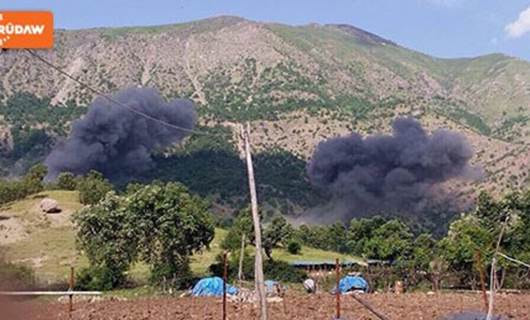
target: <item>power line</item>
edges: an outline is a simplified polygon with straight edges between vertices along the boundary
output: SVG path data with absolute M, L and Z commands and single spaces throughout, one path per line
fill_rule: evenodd
M 517 264 L 519 264 L 528 268 L 530 268 L 530 264 L 523 262 L 514 258 L 508 256 L 500 252 L 498 254 L 504 258 L 508 260 Z
M 30 49 L 25 49 L 30 55 L 61 74 L 66 77 L 72 80 L 94 93 L 117 105 L 126 109 L 138 115 L 150 120 L 154 121 L 171 128 L 183 131 L 194 134 L 203 135 L 215 136 L 220 134 L 213 134 L 199 131 L 178 126 L 165 121 L 154 117 L 147 114 L 141 111 L 135 109 L 113 98 L 83 82 L 78 78 L 71 75 L 57 66 L 42 57 Z

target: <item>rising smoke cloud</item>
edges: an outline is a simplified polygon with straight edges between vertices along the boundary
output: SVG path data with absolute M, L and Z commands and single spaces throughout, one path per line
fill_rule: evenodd
M 469 164 L 473 154 L 473 150 L 463 135 L 445 130 L 438 130 L 430 134 L 426 133 L 419 122 L 411 118 L 397 118 L 392 125 L 393 131 L 391 135 L 375 135 L 364 137 L 356 133 L 343 137 L 329 139 L 319 143 L 307 168 L 309 179 L 313 186 L 330 196 L 331 202 L 327 207 L 318 209 L 320 216 L 324 210 L 329 218 L 322 221 L 339 218 L 346 219 L 356 216 L 377 213 L 396 213 L 405 211 L 416 213 L 432 205 L 434 199 L 440 196 L 438 187 L 442 183 L 454 178 L 465 178 L 476 176 L 478 170 Z
M 99 171 L 111 178 L 144 171 L 152 167 L 151 153 L 155 150 L 167 147 L 182 140 L 186 135 L 185 131 L 172 128 L 154 120 L 148 119 L 130 111 L 99 96 L 89 107 L 86 115 L 73 123 L 71 132 L 67 139 L 60 142 L 45 160 L 48 170 L 48 179 L 53 179 L 61 172 L 71 172 L 75 174 L 83 174 L 92 169 Z M 174 125 L 188 129 L 192 129 L 195 125 L 197 117 L 194 105 L 190 100 L 178 99 L 166 102 L 155 89 L 141 88 L 129 88 L 118 92 L 112 97 L 120 102 L 127 105 L 152 117 Z

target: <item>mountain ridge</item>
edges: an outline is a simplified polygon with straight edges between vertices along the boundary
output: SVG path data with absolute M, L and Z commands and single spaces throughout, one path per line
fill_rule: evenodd
M 56 49 L 38 52 L 43 57 L 102 92 L 111 93 L 120 88 L 133 86 L 156 87 L 165 98 L 188 97 L 197 103 L 201 127 L 213 130 L 222 127 L 236 135 L 234 123 L 250 121 L 253 129 L 253 140 L 257 152 L 284 151 L 305 162 L 318 143 L 327 138 L 356 131 L 365 134 L 388 132 L 392 119 L 401 116 L 416 117 L 430 131 L 442 128 L 457 130 L 464 133 L 475 148 L 474 162 L 484 167 L 487 179 L 477 184 L 461 183 L 449 186 L 471 196 L 481 189 L 500 193 L 512 186 L 523 187 L 529 185 L 530 123 L 530 62 L 500 54 L 493 54 L 471 58 L 437 58 L 407 48 L 359 28 L 338 24 L 291 26 L 283 24 L 257 22 L 233 16 L 223 16 L 186 23 L 141 27 L 97 28 L 74 30 L 57 30 Z M 0 55 L 0 140 L 2 155 L 0 161 L 8 171 L 23 168 L 29 162 L 42 159 L 47 149 L 34 150 L 35 130 L 43 130 L 47 145 L 68 132 L 69 125 L 95 97 L 92 93 L 49 69 L 23 52 L 9 52 Z M 33 113 L 25 114 L 20 105 L 28 109 L 38 106 Z M 298 171 L 303 182 L 303 166 L 297 165 Z M 229 142 L 237 149 L 236 138 Z

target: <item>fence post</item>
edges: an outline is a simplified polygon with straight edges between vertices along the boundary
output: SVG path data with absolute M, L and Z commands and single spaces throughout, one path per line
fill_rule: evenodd
M 73 291 L 74 289 L 74 267 L 72 266 L 71 265 L 70 270 L 69 287 L 69 291 Z M 70 318 L 71 318 L 71 314 L 73 310 L 73 296 L 71 293 L 69 296 L 69 307 L 68 309 Z
M 340 278 L 341 274 L 340 269 L 340 265 L 339 258 L 336 258 L 336 318 L 337 320 L 341 318 L 341 305 L 340 298 L 341 294 L 339 286 L 340 282 Z
M 223 273 L 223 314 L 222 319 L 225 320 L 226 320 L 227 316 L 226 303 L 227 294 L 226 290 L 227 274 L 227 251 L 224 251 L 223 256 L 223 267 L 224 265 Z

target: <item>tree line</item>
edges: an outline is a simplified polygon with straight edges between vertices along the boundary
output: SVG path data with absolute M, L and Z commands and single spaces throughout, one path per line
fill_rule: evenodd
M 354 219 L 348 224 L 338 223 L 326 226 L 314 226 L 302 225 L 294 232 L 295 236 L 305 245 L 326 250 L 330 250 L 388 263 L 389 268 L 388 276 L 398 279 L 404 279 L 412 287 L 421 285 L 424 281 L 430 282 L 433 288 L 439 288 L 442 284 L 448 287 L 478 289 L 481 269 L 488 276 L 492 258 L 503 224 L 505 229 L 500 245 L 502 253 L 521 261 L 530 261 L 530 190 L 511 193 L 499 199 L 495 199 L 489 194 L 484 192 L 479 195 L 474 210 L 461 214 L 453 219 L 445 235 L 437 238 L 428 232 L 415 232 L 407 224 L 396 218 L 375 217 Z M 497 277 L 501 286 L 525 289 L 530 288 L 530 269 L 502 258 Z
M 444 236 L 436 236 L 428 232 L 415 230 L 398 218 L 378 216 L 352 219 L 348 224 L 338 222 L 331 225 L 292 225 L 281 215 L 263 217 L 263 245 L 266 256 L 266 273 L 280 280 L 293 281 L 302 279 L 304 275 L 284 263 L 274 260 L 273 249 L 282 247 L 294 255 L 303 254 L 304 247 L 311 247 L 379 261 L 385 271 L 378 276 L 387 282 L 397 279 L 405 280 L 411 288 L 428 284 L 433 287 L 478 288 L 481 269 L 488 276 L 491 261 L 501 229 L 505 231 L 500 243 L 501 253 L 522 261 L 530 261 L 530 190 L 513 192 L 497 199 L 486 193 L 481 193 L 477 199 L 475 209 L 455 217 Z M 214 236 L 214 226 L 222 223 L 209 212 L 209 202 L 190 191 L 181 183 L 153 181 L 149 184 L 130 183 L 122 192 L 115 191 L 111 183 L 95 170 L 83 176 L 75 176 L 70 173 L 61 173 L 54 182 L 45 183 L 46 167 L 38 165 L 33 167 L 20 180 L 0 180 L 0 204 L 4 204 L 47 189 L 78 190 L 80 202 L 87 205 L 74 215 L 79 249 L 87 255 L 91 266 L 81 272 L 79 282 L 87 287 L 105 289 L 125 284 L 127 271 L 133 263 L 141 261 L 150 266 L 152 283 L 181 287 L 191 282 L 190 258 L 193 253 L 207 249 Z M 239 264 L 243 265 L 243 276 L 251 279 L 253 271 L 253 228 L 249 210 L 245 208 L 237 213 L 229 223 L 222 221 L 228 232 L 221 245 L 222 249 L 230 251 L 229 272 L 232 277 L 239 276 Z M 530 270 L 502 258 L 497 271 L 500 285 L 512 288 L 530 288 Z M 210 269 L 212 273 L 219 274 L 221 257 Z

